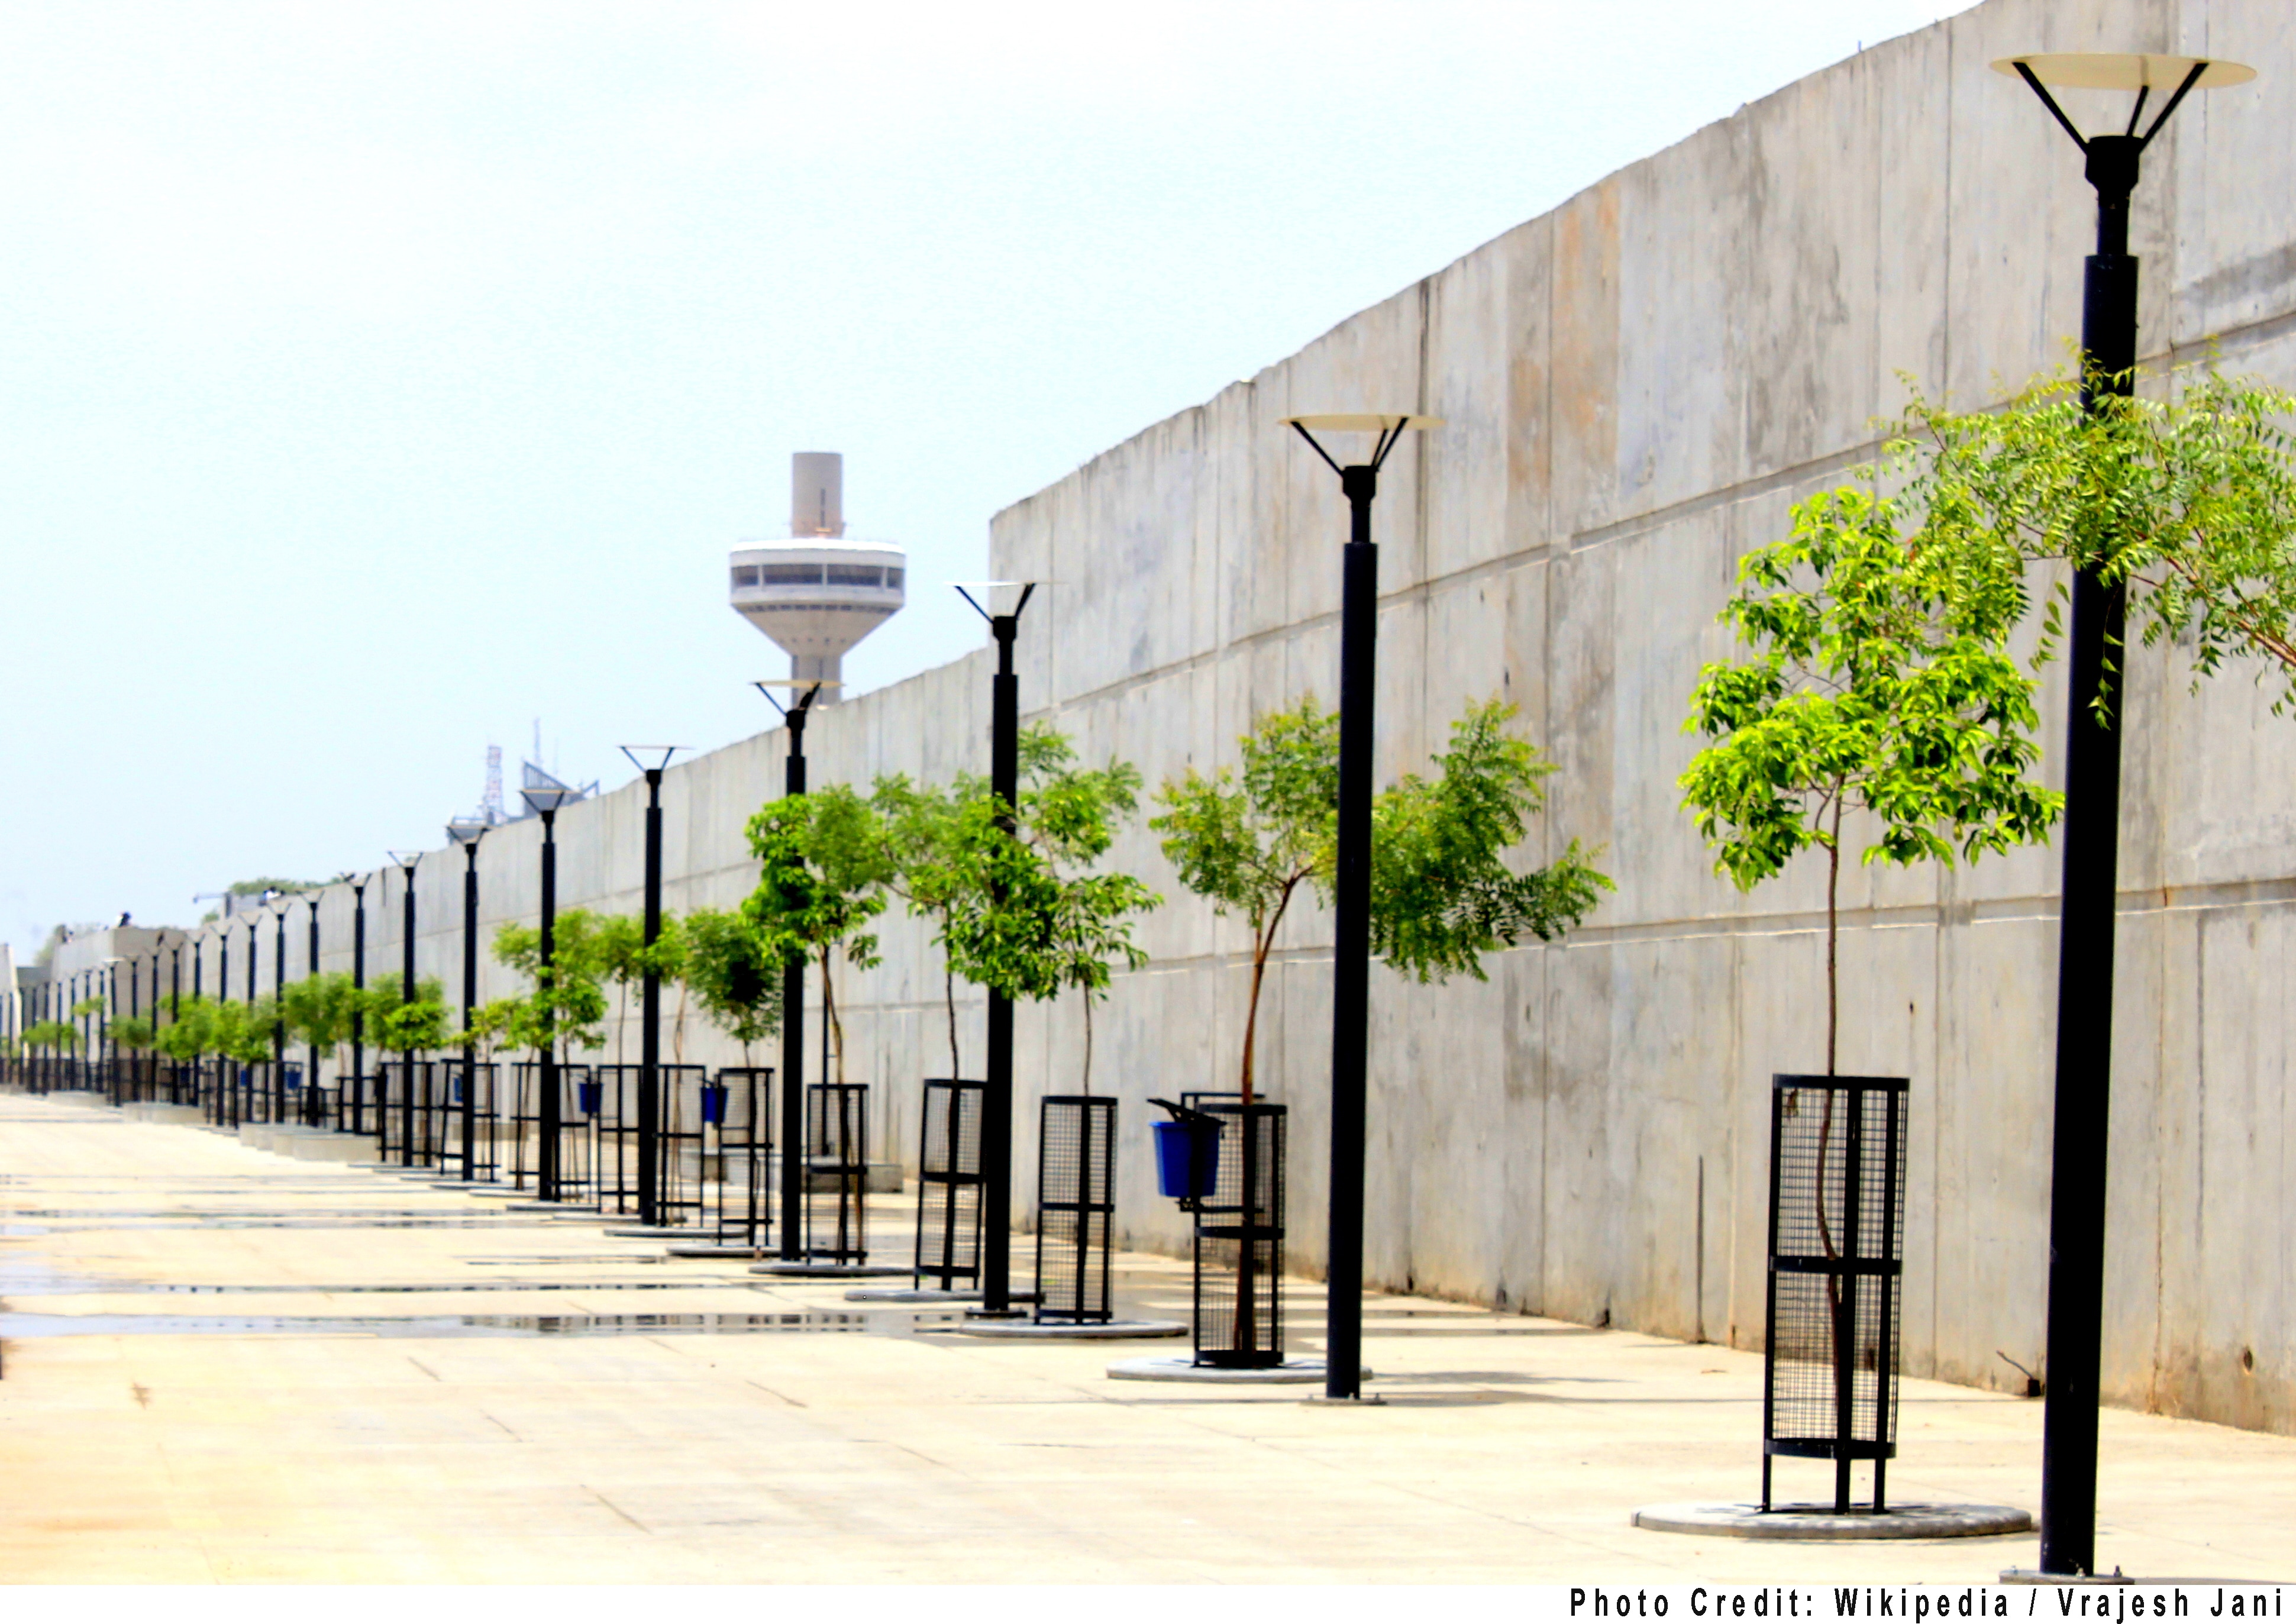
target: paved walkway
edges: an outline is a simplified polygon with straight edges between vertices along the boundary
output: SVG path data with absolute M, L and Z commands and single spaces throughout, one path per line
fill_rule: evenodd
M 726 1262 L 665 1260 L 658 1244 L 603 1238 L 599 1224 L 528 1215 L 387 1175 L 286 1160 L 197 1128 L 136 1124 L 90 1105 L 0 1095 L 0 1579 L 14 1581 L 618 1582 L 1981 1581 L 2036 1557 L 2031 1538 L 1898 1546 L 1780 1547 L 1650 1533 L 1628 1525 L 1639 1503 L 1746 1497 L 1756 1487 L 1759 1357 L 1404 1296 L 1369 1302 L 1366 1355 L 1383 1407 L 1316 1407 L 1283 1390 L 1245 1393 L 1108 1381 L 1111 1358 L 1185 1344 L 996 1344 L 947 1333 L 946 1313 L 858 1308 L 834 1284 L 766 1283 Z M 2151 1577 L 2289 1578 L 2296 1513 L 2296 1439 L 2109 1411 L 2104 1418 L 2103 1560 Z M 1894 1496 L 2036 1504 L 2040 1406 L 1931 1383 L 1906 1382 Z M 1186 1271 L 1162 1258 L 1123 1258 L 1120 1308 L 1185 1319 Z M 1319 1349 L 1320 1292 L 1300 1284 L 1291 1324 L 1301 1351 Z M 888 1199 L 882 1230 L 899 1234 L 907 1209 Z

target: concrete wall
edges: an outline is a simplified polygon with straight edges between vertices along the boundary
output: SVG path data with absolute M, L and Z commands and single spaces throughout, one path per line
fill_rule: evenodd
M 1569 1317 L 1755 1345 L 1760 1337 L 1767 1077 L 1823 1065 L 1820 865 L 1742 897 L 1718 880 L 1678 800 L 1685 697 L 1700 664 L 1726 652 L 1713 619 L 1743 550 L 1781 535 L 1790 504 L 1870 452 L 1874 421 L 1903 403 L 1899 373 L 1967 405 L 2065 358 L 2092 210 L 2077 155 L 2022 86 L 1984 64 L 2019 49 L 2119 48 L 2232 55 L 2262 70 L 2258 86 L 2192 100 L 2148 158 L 2134 223 L 2148 357 L 2218 348 L 2228 365 L 2296 384 L 2296 189 L 2286 98 L 2296 94 L 2296 16 L 2277 6 L 2151 0 L 1997 0 L 1797 83 L 1525 224 L 1197 408 L 1156 424 L 995 521 L 995 573 L 1046 581 L 1021 638 L 1023 707 L 1149 775 L 1228 762 L 1253 714 L 1335 685 L 1340 491 L 1276 419 L 1311 410 L 1414 409 L 1449 420 L 1390 462 L 1377 511 L 1383 588 L 1379 741 L 1383 777 L 1421 766 L 1467 699 L 1503 693 L 1561 767 L 1527 861 L 1577 838 L 1602 848 L 1620 890 L 1569 942 L 1499 956 L 1488 980 L 1423 989 L 1374 972 L 1368 1264 L 1374 1280 Z M 2134 656 L 2117 986 L 2106 1390 L 2116 1401 L 2282 1431 L 2296 1425 L 2295 1128 L 2283 1028 L 2296 920 L 2295 730 L 2237 675 L 2194 695 L 2175 650 Z M 1909 1075 L 1914 1098 L 1905 1345 L 1912 1372 L 1997 1386 L 2041 1352 L 2054 971 L 2055 857 L 2038 850 L 1962 871 L 1859 869 L 1845 880 L 1843 1070 Z M 1098 1020 L 1099 1085 L 1127 1099 L 1119 1212 L 1128 1243 L 1179 1248 L 1179 1216 L 1152 1194 L 1141 1098 L 1231 1079 L 1243 1018 L 1246 934 L 1180 891 L 1147 833 L 1136 828 L 1115 855 L 1168 897 L 1143 933 L 1154 962 L 1119 981 Z M 1262 1085 L 1293 1109 L 1293 1258 L 1319 1265 L 1325 1185 L 1328 922 L 1310 906 L 1288 923 L 1260 1021 Z M 985 767 L 986 655 L 833 709 L 812 730 L 816 782 Z M 938 959 L 914 924 L 890 922 L 884 967 L 849 981 L 851 1075 L 877 1082 L 881 1150 L 913 1158 L 918 1079 L 945 1073 Z M 740 824 L 780 783 L 782 734 L 767 734 L 674 769 L 666 786 L 672 906 L 734 902 L 751 882 Z M 561 820 L 565 905 L 636 909 L 643 787 L 570 809 Z M 1074 1087 L 1081 1032 L 1074 999 L 1021 1014 L 1023 1092 Z M 533 914 L 537 826 L 489 834 L 481 859 L 487 923 Z M 419 873 L 423 972 L 455 974 L 461 860 L 434 854 Z M 370 965 L 396 965 L 397 876 L 369 891 Z M 327 964 L 348 964 L 349 899 L 339 887 L 322 909 Z M 690 1035 L 687 1059 L 734 1059 L 714 1034 Z M 966 1071 L 980 1066 L 978 1003 L 966 1001 Z M 1031 1188 L 1033 1112 L 1025 1111 L 1017 1178 Z M 2114 97 L 2076 103 L 2101 127 Z

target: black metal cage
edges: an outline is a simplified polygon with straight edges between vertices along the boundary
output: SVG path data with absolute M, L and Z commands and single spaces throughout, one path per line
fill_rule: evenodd
M 868 1085 L 822 1083 L 807 1086 L 803 1154 L 808 1195 L 804 1253 L 810 1261 L 858 1265 L 867 1261 L 865 1199 Z M 831 1210 L 824 1216 L 809 1196 L 825 1185 L 832 1194 Z
M 922 1103 L 914 1287 L 947 1291 L 975 1288 L 980 1284 L 982 1192 L 981 1137 L 986 1084 L 964 1079 L 926 1079 Z
M 1284 1239 L 1286 1106 L 1257 1101 L 1247 1108 L 1235 1095 L 1184 1095 L 1182 1103 L 1220 1120 L 1218 1178 L 1213 1192 L 1196 1204 L 1193 1248 L 1193 1364 L 1209 1366 L 1265 1368 L 1283 1364 L 1282 1279 Z
M 700 1101 L 705 1142 L 703 1188 L 706 1218 L 718 1243 L 763 1248 L 770 1238 L 773 1202 L 767 1182 L 773 1125 L 772 1068 L 728 1066 L 718 1071 L 716 1082 L 705 1087 Z
M 1037 1274 L 1038 1299 L 1035 1316 L 1037 1323 L 1104 1324 L 1111 1320 L 1111 1262 L 1118 1101 L 1106 1095 L 1049 1095 L 1041 1101 L 1037 1197 Z
M 1904 1079 L 1781 1074 L 1773 1077 L 1762 1507 L 1772 1508 L 1772 1461 L 1779 1455 L 1834 1461 L 1834 1512 L 1850 1512 L 1854 1462 L 1874 1462 L 1872 1509 L 1884 1510 L 1886 1461 L 1894 1455 L 1897 1426 L 1907 1082 Z

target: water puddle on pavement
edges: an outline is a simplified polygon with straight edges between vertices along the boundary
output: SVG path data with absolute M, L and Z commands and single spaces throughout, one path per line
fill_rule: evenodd
M 868 1333 L 901 1337 L 912 1336 L 927 1316 L 906 1313 L 805 1312 L 747 1314 L 567 1315 L 446 1315 L 403 1317 L 303 1316 L 70 1315 L 0 1312 L 0 1338 L 19 1339 L 79 1335 L 313 1335 L 433 1339 L 474 1337 L 756 1334 L 779 1333 Z M 955 1314 L 930 1316 L 933 1321 L 958 1318 Z

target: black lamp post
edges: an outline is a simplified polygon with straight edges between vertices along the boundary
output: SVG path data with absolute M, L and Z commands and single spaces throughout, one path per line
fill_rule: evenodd
M 402 924 L 402 1006 L 411 1006 L 416 1000 L 415 945 L 417 923 L 414 877 L 421 853 L 393 851 L 388 854 L 403 874 Z M 402 1165 L 412 1167 L 414 1161 L 415 1110 L 412 1049 L 402 1052 L 401 1122 Z
M 779 1257 L 791 1264 L 804 1260 L 805 1161 L 803 1121 L 804 959 L 793 956 L 783 971 L 781 1139 L 781 1210 Z M 803 736 L 808 710 L 824 687 L 837 685 L 823 681 L 767 680 L 752 685 L 782 711 L 790 738 L 785 766 L 784 798 L 802 796 L 808 788 Z M 772 691 L 778 686 L 793 690 L 793 701 L 785 706 Z
M 459 1132 L 463 1181 L 474 1179 L 477 1095 L 475 1070 L 476 1047 L 470 1033 L 477 999 L 479 884 L 476 865 L 480 842 L 489 826 L 483 818 L 457 818 L 447 824 L 448 841 L 463 849 L 467 862 L 463 883 L 463 1088 L 459 1113 Z
M 307 1046 L 305 1088 L 305 1125 L 316 1128 L 324 1125 L 320 1103 L 320 1048 L 315 1038 Z M 312 890 L 302 896 L 308 910 L 307 975 L 315 979 L 320 972 L 320 939 L 319 911 L 324 891 Z
M 364 1082 L 364 1020 L 363 999 L 354 997 L 349 1051 L 351 1062 L 350 1093 L 352 1132 L 363 1132 L 365 1125 Z M 364 892 L 373 875 L 356 877 L 348 873 L 337 876 L 337 882 L 349 885 L 354 898 L 353 987 L 355 994 L 363 993 L 365 984 L 365 956 Z
M 141 995 L 141 958 L 131 958 L 127 961 L 129 983 L 127 1015 L 131 1021 L 140 1020 Z M 154 957 L 155 972 L 154 989 L 156 1002 L 156 952 Z
M 111 1038 L 111 1029 L 117 1014 L 119 966 L 124 960 L 115 955 L 103 961 L 107 972 L 102 990 L 107 1004 L 98 1018 L 97 1052 L 99 1062 L 106 1065 L 110 1081 L 111 1103 L 117 1109 L 123 1103 L 122 1100 L 117 1046 Z
M 644 775 L 648 789 L 644 846 L 644 943 L 649 953 L 642 979 L 642 1046 L 638 1116 L 639 1168 L 637 1179 L 640 1224 L 651 1226 L 660 1223 L 660 1096 L 659 1079 L 660 978 L 650 954 L 660 936 L 662 862 L 662 827 L 660 791 L 665 769 L 672 756 L 684 746 L 621 746 L 621 750 Z
M 274 892 L 270 899 L 275 920 L 274 1057 L 272 1121 L 283 1122 L 285 1118 L 284 1054 L 286 1031 L 283 1013 L 287 947 L 287 919 L 293 899 L 283 892 Z
M 180 1021 L 181 966 L 183 942 L 179 939 L 169 947 L 169 1023 L 173 1025 Z M 171 1061 L 168 1100 L 171 1104 L 181 1104 L 180 1089 L 180 1069 Z
M 576 795 L 570 789 L 553 788 L 521 791 L 529 809 L 541 818 L 543 832 L 540 861 L 540 906 L 537 991 L 545 995 L 539 1062 L 540 1086 L 537 1171 L 538 1198 L 546 1202 L 559 1200 L 561 1111 L 552 990 L 555 920 L 555 863 L 554 819 L 560 808 Z
M 1376 661 L 1377 551 L 1371 530 L 1378 472 L 1405 433 L 1440 426 L 1441 419 L 1421 415 L 1350 414 L 1301 416 L 1283 419 L 1340 477 L 1351 514 L 1350 536 L 1343 553 L 1339 731 L 1340 746 L 1334 889 L 1335 919 L 1332 1000 L 1331 1161 L 1327 1270 L 1326 1398 L 1360 1398 L 1362 1266 L 1365 1163 L 1372 789 Z M 1316 431 L 1374 434 L 1369 460 L 1342 467 L 1314 437 Z
M 2055 1060 L 2040 1562 L 2044 1573 L 2071 1575 L 2095 1572 L 2097 1414 L 2100 1378 L 2120 756 L 2124 707 L 2108 664 L 2122 639 L 2126 588 L 2084 567 L 2072 582 L 2058 1013 Z M 2191 90 L 2246 83 L 2255 72 L 2237 63 L 2153 54 L 2034 54 L 1994 62 L 1995 70 L 2023 78 L 2081 151 L 2097 203 L 2095 252 L 2086 260 L 2082 332 L 2084 408 L 2097 413 L 2109 398 L 2132 396 L 2137 342 L 2138 261 L 2128 249 L 2128 209 L 2143 152 Z M 2049 86 L 2136 91 L 2136 101 L 2124 132 L 2085 137 L 2048 92 Z M 2152 89 L 2174 89 L 2143 135 L 2136 133 Z
M 246 1003 L 251 1015 L 258 1001 L 259 914 L 251 909 L 246 921 L 249 935 L 245 986 Z M 252 1103 L 252 1079 L 244 1076 L 244 1062 L 242 1063 L 240 1076 L 234 1080 L 242 1085 L 235 1097 L 237 1103 L 235 1120 L 243 1120 Z
M 1010 1275 L 1013 1084 L 1013 1007 L 1010 997 L 993 988 L 988 988 L 986 1046 L 980 1147 L 982 1254 L 980 1258 L 981 1317 L 1012 1316 Z M 955 589 L 988 621 L 997 649 L 997 668 L 992 685 L 991 791 L 1001 807 L 996 821 L 1009 837 L 1015 833 L 1014 812 L 1018 796 L 1018 680 L 1013 663 L 1019 621 L 1037 583 L 996 582 L 980 584 L 992 603 L 997 587 L 1019 586 L 1019 595 L 1009 612 L 992 612 L 961 585 Z M 992 898 L 1000 904 L 1004 898 L 1000 885 Z

